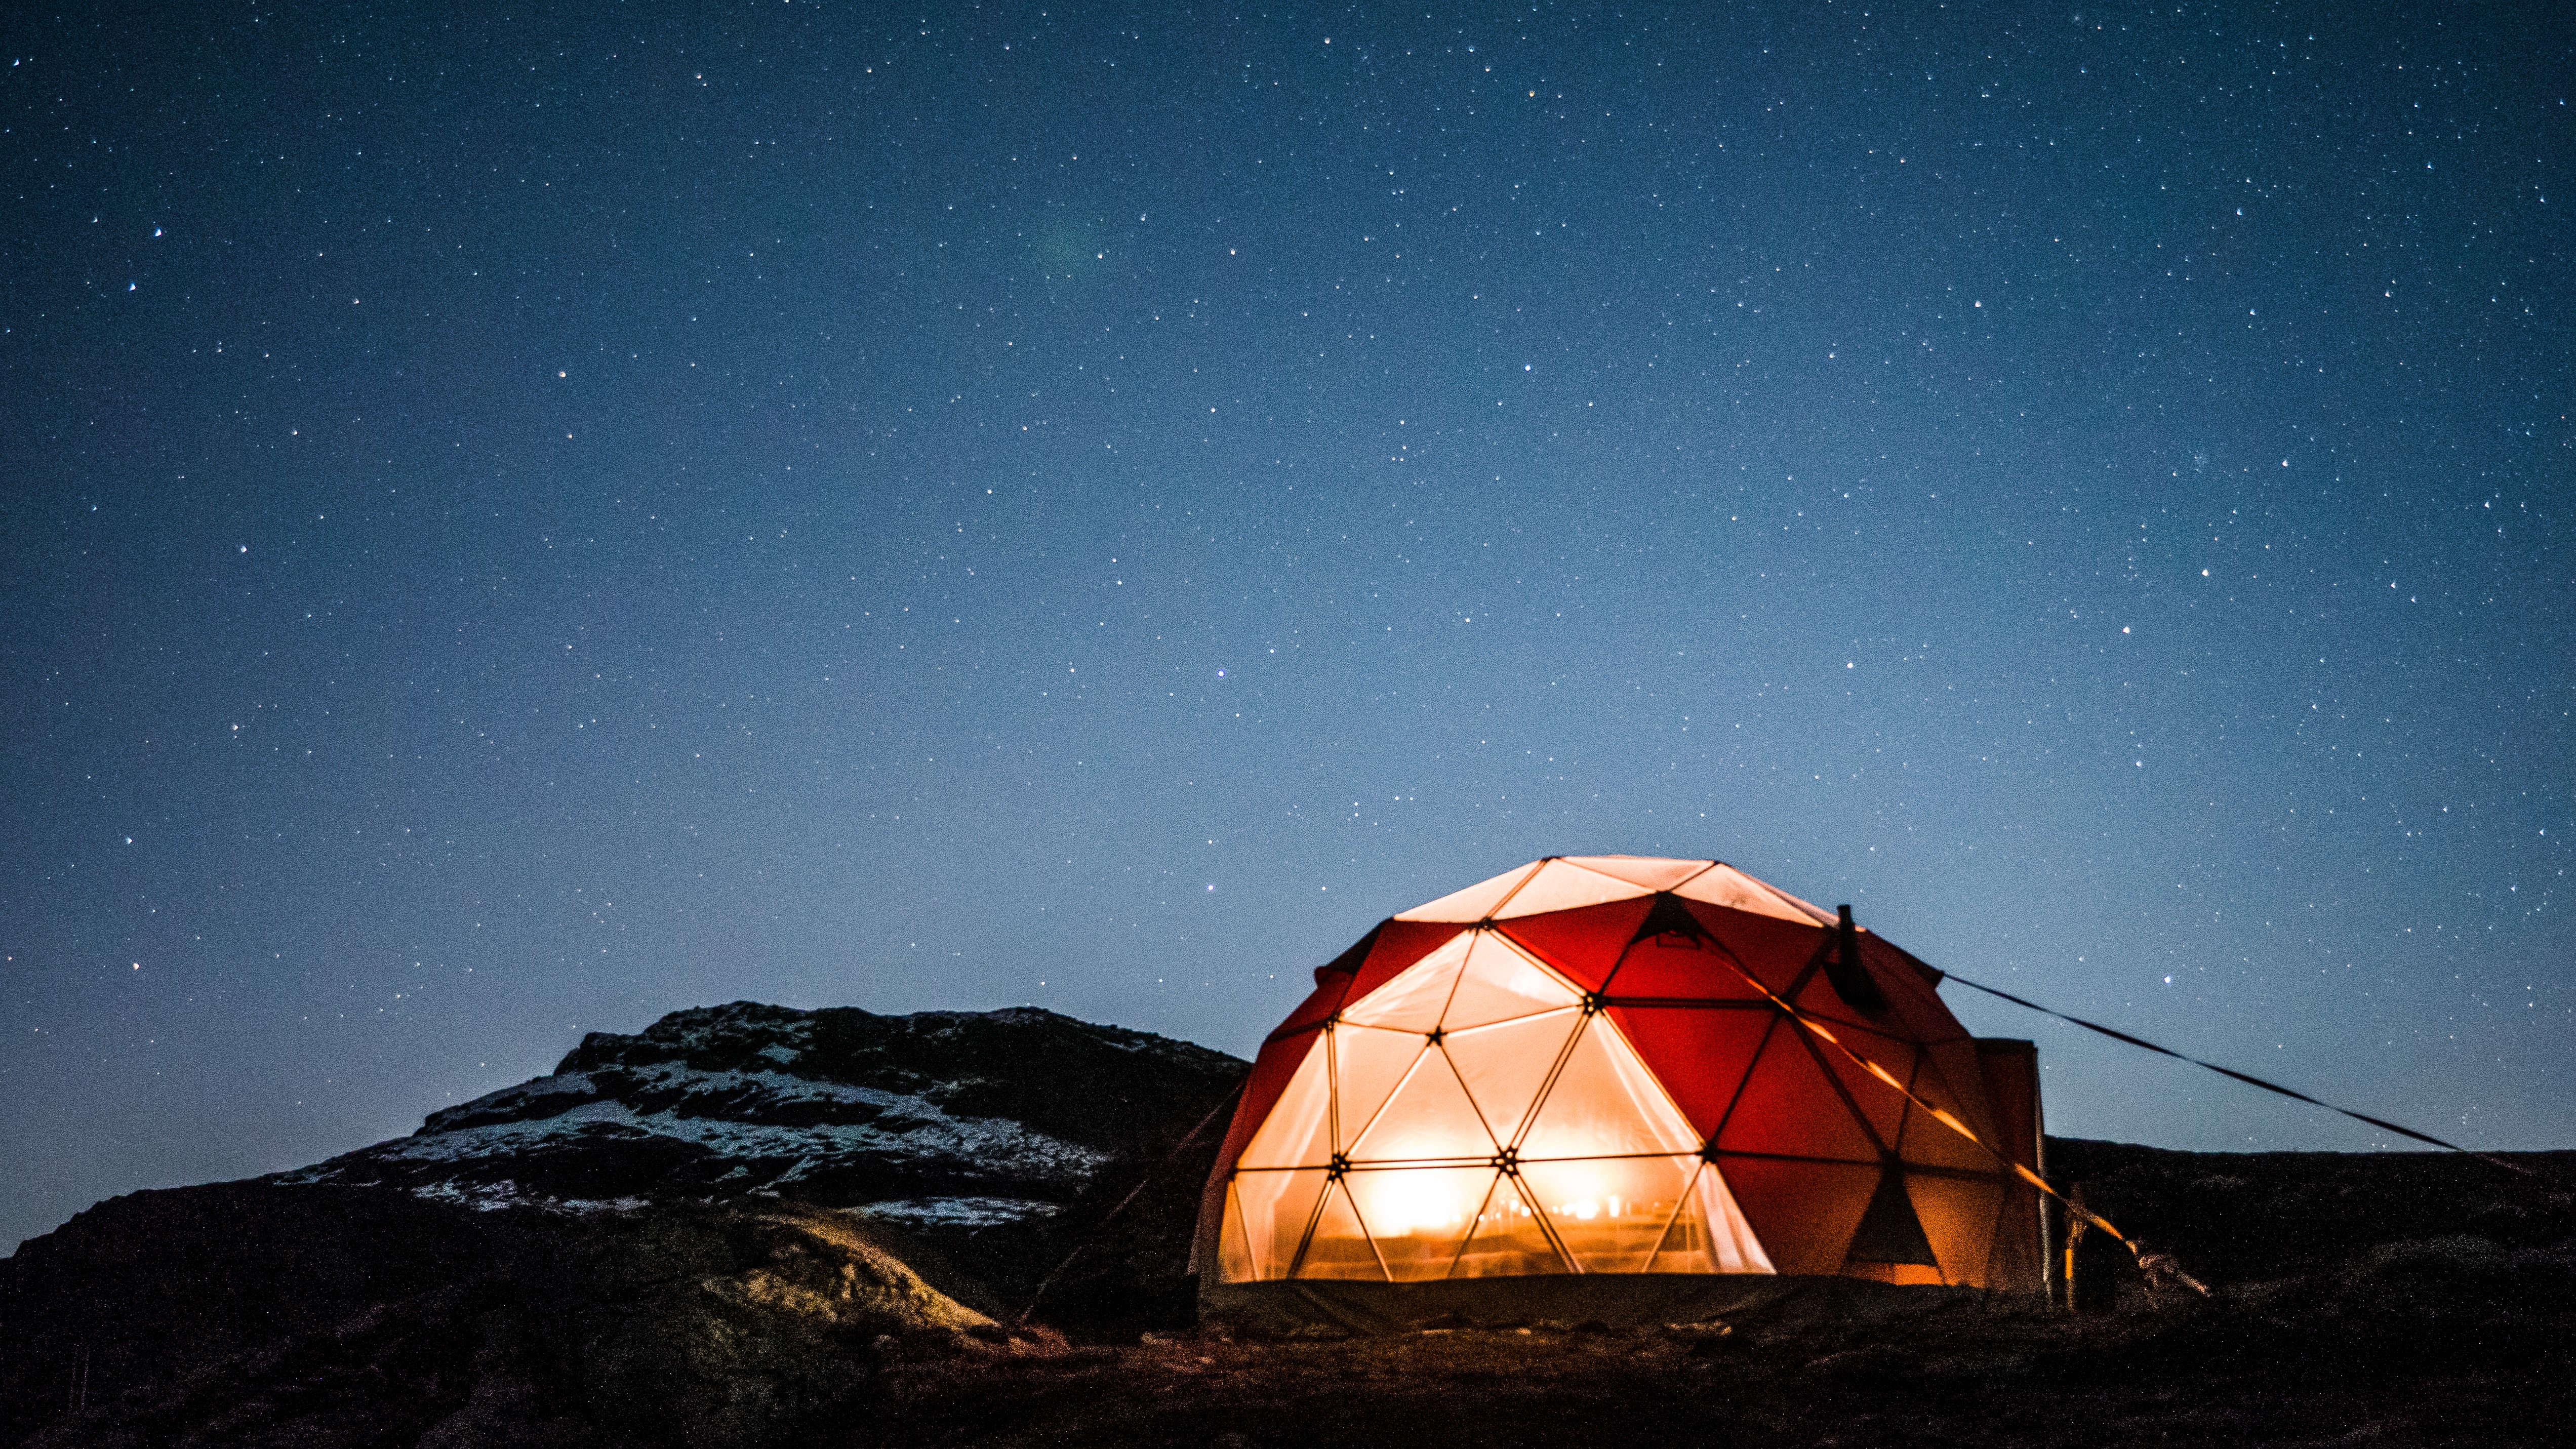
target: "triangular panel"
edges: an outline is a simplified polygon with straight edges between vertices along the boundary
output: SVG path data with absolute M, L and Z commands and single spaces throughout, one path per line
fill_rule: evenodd
M 1922 1049 L 1928 1059 L 1924 1074 L 1937 1079 L 1932 1100 L 1958 1114 L 1964 1122 L 1984 1140 L 2000 1143 L 2002 1139 L 1993 1104 L 1988 1095 L 1985 1070 L 1974 1040 L 1963 1036 L 1952 1040 L 1930 1042 Z
M 1714 1163 L 1700 1162 L 1680 1209 L 1668 1225 L 1644 1271 L 1664 1273 L 1775 1272 L 1767 1252 L 1737 1204 L 1722 1173 Z
M 1488 919 L 1507 897 L 1545 862 L 1537 862 L 1519 867 L 1395 916 L 1394 920 L 1409 922 L 1422 921 L 1470 923 Z
M 1685 1153 L 1697 1151 L 1698 1139 L 1630 1047 L 1603 1016 L 1589 1017 L 1516 1146 L 1523 1160 L 1587 1157 L 1637 1153 Z
M 1264 1125 L 1304 1060 L 1315 1052 L 1323 1034 L 1318 1026 L 1284 1037 L 1275 1035 L 1261 1046 L 1221 1145 L 1218 1163 L 1221 1170 L 1233 1166 L 1257 1130 Z
M 1344 1178 L 1328 1185 L 1311 1240 L 1294 1276 L 1305 1279 L 1352 1279 L 1384 1281 L 1387 1275 L 1360 1215 L 1355 1211 Z
M 1686 1189 L 1682 1202 L 1660 1235 L 1646 1265 L 1638 1271 L 1693 1274 L 1720 1271 L 1712 1265 L 1714 1245 L 1693 1191 Z M 1697 1175 L 1715 1173 L 1713 1163 L 1697 1162 L 1692 1188 L 1697 1188 Z
M 1547 861 L 1538 874 L 1491 914 L 1498 920 L 1580 908 L 1634 897 L 1646 893 L 1633 883 L 1586 869 L 1565 860 Z
M 1335 1066 L 1335 1149 L 1348 1152 L 1425 1048 L 1425 1037 L 1413 1034 L 1345 1023 L 1330 1030 Z
M 1690 912 L 1730 954 L 1729 974 L 1740 981 L 1747 972 L 1772 992 L 1788 993 L 1795 986 L 1833 933 L 1809 922 L 1756 915 L 1698 902 L 1682 896 Z
M 1326 1170 L 1313 1169 L 1289 1172 L 1238 1172 L 1231 1187 L 1242 1221 L 1247 1251 L 1257 1278 L 1267 1279 L 1285 1277 L 1308 1227 L 1327 1178 Z
M 1481 933 L 1462 932 L 1400 974 L 1347 1005 L 1342 1012 L 1342 1020 L 1401 1031 L 1427 1032 L 1438 1024 L 1469 951 Z
M 1258 1168 L 1325 1166 L 1330 1158 L 1330 1066 L 1320 1038 L 1306 1056 L 1237 1161 L 1239 1166 Z
M 1833 1033 L 1834 1041 L 1821 1040 L 1802 1030 L 1800 1034 L 1811 1058 L 1843 1085 L 1852 1103 L 1876 1135 L 1877 1141 L 1893 1149 L 1909 1122 L 1919 1114 L 1904 1091 L 1853 1059 L 1876 1063 L 1897 1083 L 1911 1089 L 1916 1080 L 1915 1049 L 1909 1044 L 1842 1024 L 1827 1024 L 1824 1029 Z
M 1682 883 L 1707 870 L 1713 861 L 1619 856 L 1595 857 L 1564 857 L 1567 862 L 1614 877 L 1653 892 L 1670 891 Z
M 1827 924 L 1839 919 L 1723 864 L 1719 864 L 1672 888 L 1686 898 L 1753 914 L 1808 924 Z
M 1909 1163 L 1983 1174 L 2003 1170 L 1996 1154 L 1980 1143 L 1994 1143 L 1991 1128 L 1974 1142 L 1917 1104 L 1907 1114 L 1897 1151 Z M 1912 1085 L 1915 1094 L 1932 1107 L 1947 1111 L 1959 1124 L 1974 1132 L 1978 1129 L 1937 1067 L 1927 1060 L 1918 1067 Z
M 1908 1184 L 1925 1232 L 1949 1282 L 1986 1287 L 1997 1216 L 2001 1210 L 2006 1190 L 2000 1181 L 1982 1181 L 1922 1173 L 1908 1173 Z
M 1826 930 L 1808 961 L 1813 970 L 1802 970 L 1806 982 L 1792 999 L 1802 1012 L 1823 1021 L 1883 1032 L 1903 1030 L 1902 1024 L 1890 1016 L 1875 977 L 1867 976 L 1865 966 L 1858 973 L 1846 973 L 1840 963 L 1840 949 L 1836 931 Z M 1845 994 L 1845 985 L 1853 986 L 1855 995 L 1866 996 L 1860 1004 Z
M 1366 997 L 1460 934 L 1462 928 L 1453 923 L 1430 923 L 1390 920 L 1379 927 L 1374 945 L 1342 996 L 1334 1001 L 1335 1012 Z
M 1420 1281 L 1446 1277 L 1498 1174 L 1489 1164 L 1470 1167 L 1354 1170 L 1344 1178 L 1389 1273 L 1397 1281 Z
M 1642 1272 L 1675 1214 L 1686 1206 L 1686 1194 L 1701 1164 L 1694 1155 L 1525 1163 L 1521 1180 L 1555 1230 L 1555 1235 L 1585 1272 Z
M 1515 919 L 1499 925 L 1496 929 L 1584 990 L 1602 990 L 1637 924 L 1650 908 L 1653 897 L 1640 897 L 1583 909 Z
M 1447 1034 L 1440 1043 L 1495 1139 L 1509 1143 L 1517 1134 L 1561 1053 L 1584 1020 L 1577 1009 L 1569 1007 L 1553 1013 Z
M 1851 1260 L 1865 1263 L 1939 1265 L 1906 1189 L 1904 1173 L 1891 1162 L 1883 1168 L 1880 1182 L 1855 1232 L 1847 1254 Z
M 1843 1269 L 1846 1247 L 1870 1198 L 1880 1170 L 1876 1164 L 1823 1164 L 1721 1156 L 1716 1160 L 1738 1205 L 1778 1273 L 1834 1275 Z
M 1517 1179 L 1506 1175 L 1497 1182 L 1476 1223 L 1474 1234 L 1460 1254 L 1450 1276 L 1461 1278 L 1575 1271 L 1551 1244 L 1535 1210 Z
M 1688 1121 L 1695 1136 L 1704 1141 L 1716 1131 L 1777 1015 L 1773 1011 L 1718 1007 L 1635 1007 L 1612 1005 L 1607 1013 L 1635 1048 Z
M 1358 1138 L 1350 1154 L 1354 1162 L 1484 1161 L 1499 1151 L 1446 1057 L 1436 1052 L 1424 1052 L 1376 1118 Z
M 1992 1251 L 1996 1219 L 2005 1194 L 2000 1182 L 1911 1173 L 1907 1177 L 1909 1191 L 1934 1254 L 1939 1258 L 1945 1281 L 1969 1286 L 1987 1286 L 1988 1261 Z
M 1456 1031 L 1573 1006 L 1580 1000 L 1580 993 L 1494 932 L 1477 932 L 1456 988 L 1439 1021 L 1444 1031 Z
M 1233 1184 L 1229 1183 L 1225 1196 L 1219 1250 L 1221 1282 L 1251 1282 L 1261 1276 L 1244 1227 L 1239 1197 Z
M 1791 1022 L 1779 1020 L 1720 1128 L 1716 1144 L 1725 1151 L 1878 1163 L 1887 1144 L 1873 1140 L 1817 1062 L 1802 1032 Z M 1884 1086 L 1871 1082 L 1873 1089 L 1885 1093 Z
M 1616 1000 L 1767 1000 L 1714 938 L 1667 933 L 1639 938 L 1626 946 L 1605 991 Z

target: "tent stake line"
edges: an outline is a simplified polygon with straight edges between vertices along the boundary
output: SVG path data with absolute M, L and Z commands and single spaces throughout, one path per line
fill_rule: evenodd
M 1105 1232 L 1108 1224 L 1133 1202 L 1219 1115 L 1231 1109 L 1242 1095 L 1244 1084 L 1238 1083 L 1144 1175 L 1039 1284 L 1026 1307 L 1012 1320 L 1015 1325 L 1025 1326 L 1049 1288 L 1066 1269 Z
M 2195 1065 L 2260 1089 L 2323 1108 L 2352 1119 L 2436 1147 L 2474 1157 L 2500 1168 L 2537 1179 L 2541 1175 L 2518 1164 L 2370 1115 L 2332 1104 L 2291 1088 L 2217 1064 L 2202 1060 L 2098 1023 L 2049 1008 L 2016 995 L 1947 972 L 1946 978 L 1984 993 L 2133 1046 Z

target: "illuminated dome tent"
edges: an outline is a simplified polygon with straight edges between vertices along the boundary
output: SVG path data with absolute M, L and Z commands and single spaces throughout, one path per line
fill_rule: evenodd
M 1828 1279 L 2043 1291 L 2047 1254 L 2038 1195 L 2002 1159 L 2040 1167 L 2036 1056 L 2029 1042 L 1972 1039 L 1935 995 L 1941 974 L 1869 932 L 1719 862 L 1628 857 L 1558 857 L 1532 863 L 1385 921 L 1316 975 L 1317 989 L 1264 1043 L 1208 1185 L 1198 1236 L 1203 1305 L 1213 1317 L 1371 1327 L 1566 1316 L 1643 1322 L 1732 1310 Z

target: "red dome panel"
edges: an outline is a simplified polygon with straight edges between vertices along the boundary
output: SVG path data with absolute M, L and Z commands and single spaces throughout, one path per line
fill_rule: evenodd
M 1717 1160 L 1748 1223 L 1759 1236 L 1778 1273 L 1837 1275 L 1843 1270 L 1847 1247 L 1875 1190 L 1881 1169 L 1871 1164 L 1809 1163 L 1725 1157 Z
M 1498 923 L 1496 929 L 1588 992 L 1601 990 L 1620 960 L 1627 943 L 1652 906 L 1650 896 L 1514 919 Z
M 1713 1136 L 1739 1092 L 1746 1070 L 1775 1021 L 1784 1021 L 1774 1010 L 1672 1006 L 1642 1007 L 1613 1004 L 1607 1014 L 1632 1043 L 1704 1143 Z

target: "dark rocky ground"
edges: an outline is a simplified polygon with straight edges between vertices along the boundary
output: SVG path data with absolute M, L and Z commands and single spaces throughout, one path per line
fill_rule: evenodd
M 775 1203 L 680 1205 L 575 1217 L 524 1209 L 480 1213 L 371 1189 L 235 1184 L 118 1198 L 20 1251 L 0 1279 L 0 1445 L 521 1445 L 985 1445 L 1587 1444 L 1669 1440 L 1698 1444 L 2563 1444 L 2576 1407 L 2576 1153 L 2522 1155 L 2536 1181 L 2463 1158 L 2408 1154 L 2183 1154 L 2109 1143 L 2059 1142 L 2056 1158 L 2115 1220 L 2176 1252 L 2216 1293 L 2150 1298 L 2132 1278 L 2106 1312 L 2070 1315 L 1978 1295 L 1887 1289 L 1874 1312 L 1830 1321 L 1793 1315 L 1629 1333 L 1562 1324 L 1369 1340 L 1238 1343 L 1197 1337 L 1180 1298 L 1137 1293 L 1133 1264 L 1169 1277 L 1185 1247 L 1188 1174 L 1149 1187 L 1094 1251 L 1104 1266 L 1025 1326 L 999 1325 L 958 1299 L 1011 1311 L 962 1261 L 901 1242 L 841 1212 Z M 946 1296 L 897 1260 L 916 1252 Z
M 1831 1320 L 1791 1306 L 1734 1322 L 1617 1333 L 1565 1323 L 1369 1340 L 1234 1343 L 1198 1334 L 1184 1255 L 1215 1132 L 1188 1137 L 1240 1069 L 1058 1019 L 837 1019 L 730 1009 L 662 1034 L 589 1043 L 555 1075 L 459 1115 L 446 1141 L 337 1159 L 345 1171 L 130 1195 L 99 1205 L 0 1263 L 0 1446 L 671 1446 L 1464 1444 L 2554 1444 L 2576 1418 L 2576 1153 L 2520 1155 L 2529 1176 L 2450 1154 L 2189 1154 L 2105 1142 L 2052 1141 L 2051 1174 L 2212 1285 L 2215 1294 L 2150 1296 L 2114 1254 L 2105 1310 L 2073 1315 L 1974 1293 L 1892 1289 Z M 816 1096 L 926 1120 L 935 1142 L 996 1122 L 1060 1141 L 1091 1133 L 1079 1173 L 1022 1176 L 1015 1190 L 1057 1199 L 1053 1213 L 981 1224 L 875 1217 L 863 1202 L 782 1198 L 800 1173 L 840 1187 L 871 1178 L 879 1130 L 822 1137 L 803 1159 L 777 1145 Z M 544 1132 L 542 1142 L 590 1160 L 556 1191 L 458 1196 L 445 1183 L 511 1181 L 507 1160 L 450 1150 L 464 1135 L 550 1121 L 548 1095 L 614 1105 L 659 1140 L 738 1097 L 768 1192 L 727 1193 L 701 1157 L 643 1201 L 603 1209 L 584 1182 L 652 1180 L 607 1142 Z M 1119 1105 L 1114 1133 L 1065 1118 L 1062 1101 L 958 1064 L 1021 1058 L 1038 1047 Z

